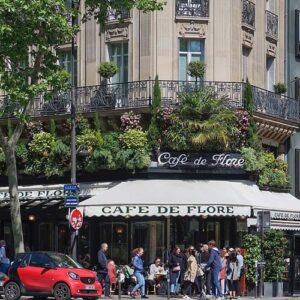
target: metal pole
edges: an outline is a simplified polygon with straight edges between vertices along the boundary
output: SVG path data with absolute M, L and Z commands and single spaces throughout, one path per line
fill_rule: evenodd
M 259 262 L 255 261 L 255 298 L 257 298 L 258 294 L 258 263 Z
M 75 58 L 75 38 L 76 37 L 72 36 L 71 47 L 71 182 L 72 184 L 76 184 L 76 103 L 75 99 L 76 95 L 75 86 L 75 76 L 74 72 L 75 72 L 74 66 Z M 71 232 L 71 244 L 73 249 L 71 249 L 72 258 L 77 259 L 77 238 L 76 231 Z M 73 28 L 75 24 L 75 20 L 73 12 L 75 6 L 74 5 L 74 0 L 72 0 L 71 6 L 72 10 L 72 26 Z

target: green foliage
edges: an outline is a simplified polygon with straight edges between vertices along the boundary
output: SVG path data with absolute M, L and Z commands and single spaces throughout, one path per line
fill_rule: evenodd
M 257 132 L 256 124 L 253 115 L 253 92 L 252 87 L 248 79 L 247 79 L 244 92 L 244 105 L 245 111 L 247 111 L 249 115 L 249 125 L 246 137 L 246 141 L 245 146 L 247 147 L 251 147 L 259 151 L 261 150 L 261 144 L 258 137 Z
M 197 82 L 197 79 L 203 79 L 205 74 L 206 64 L 202 61 L 193 61 L 188 64 L 187 71 L 188 75 L 195 78 Z
M 236 125 L 236 117 L 233 111 L 227 108 L 224 104 L 225 99 L 217 99 L 215 93 L 209 88 L 202 88 L 202 89 L 189 93 L 184 93 L 180 94 L 180 107 L 175 113 L 176 117 L 171 117 L 170 121 L 170 125 L 165 136 L 165 144 L 175 150 L 204 150 L 208 151 L 213 150 L 221 151 L 229 149 L 229 142 L 235 135 L 237 130 Z
M 258 184 L 263 187 L 268 187 L 285 188 L 289 187 L 290 183 L 290 179 L 287 173 L 288 168 L 287 163 L 281 160 L 275 158 L 274 154 L 270 152 L 264 151 L 259 152 L 252 148 L 242 148 L 241 152 L 243 157 L 245 161 L 245 170 L 251 172 L 259 173 L 259 177 Z
M 50 122 L 50 132 L 52 136 L 56 136 L 56 124 L 54 119 L 51 119 Z
M 155 83 L 153 89 L 153 99 L 151 111 L 151 119 L 148 131 L 148 140 L 150 148 L 153 151 L 158 152 L 160 148 L 161 140 L 161 129 L 162 131 L 161 125 L 158 118 L 158 112 L 161 108 L 161 94 L 158 77 L 157 74 L 155 78 Z
M 138 151 L 133 149 L 126 149 L 118 153 L 116 158 L 119 162 L 121 167 L 130 170 L 134 171 L 137 169 L 141 169 L 146 167 L 150 165 L 151 160 L 149 155 L 146 150 L 142 150 Z
M 114 76 L 119 70 L 118 71 L 118 66 L 113 62 L 104 62 L 100 64 L 98 68 L 98 72 L 103 78 L 108 79 Z
M 279 94 L 283 94 L 286 93 L 287 89 L 286 85 L 283 83 L 279 82 L 279 83 L 273 85 L 273 86 L 275 93 Z
M 94 149 L 95 148 L 101 146 L 102 142 L 102 138 L 101 131 L 97 130 L 87 129 L 85 129 L 82 133 L 76 136 L 76 144 L 78 148 L 79 151 L 85 151 L 91 154 Z
M 17 164 L 18 168 L 24 168 L 25 164 L 28 163 L 28 150 L 26 144 L 22 143 L 18 143 L 16 147 L 16 154 Z
M 256 235 L 250 234 L 246 234 L 243 238 L 242 246 L 245 250 L 244 261 L 244 265 L 246 277 L 249 283 L 255 283 L 255 262 L 261 260 L 261 242 L 260 238 Z
M 147 144 L 147 133 L 144 132 L 139 130 L 133 129 L 126 131 L 122 134 L 120 138 L 121 142 L 125 149 L 136 150 L 140 151 L 144 150 Z
M 0 175 L 4 175 L 6 169 L 5 156 L 3 149 L 0 146 Z
M 284 236 L 283 231 L 271 230 L 270 232 L 266 232 L 263 239 L 262 246 L 264 256 L 264 260 L 266 261 L 265 277 L 265 281 L 270 281 L 268 282 L 277 281 L 281 281 L 283 278 L 283 273 L 285 269 L 284 253 L 284 249 L 287 245 L 287 240 Z
M 68 146 L 63 143 L 62 140 L 58 139 L 50 133 L 42 131 L 34 134 L 32 140 L 29 144 L 28 158 L 28 162 L 25 166 L 25 173 L 32 175 L 43 174 L 48 177 L 56 175 L 61 176 L 64 172 L 66 167 L 69 163 L 70 154 L 70 150 Z
M 251 172 L 261 172 L 266 166 L 266 162 L 261 152 L 259 152 L 252 148 L 248 147 L 245 147 L 241 149 L 241 153 L 245 161 L 245 170 Z

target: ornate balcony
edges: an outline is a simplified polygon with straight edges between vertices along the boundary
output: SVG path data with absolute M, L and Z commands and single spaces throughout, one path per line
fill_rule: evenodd
M 149 80 L 141 81 L 113 84 L 98 86 L 78 87 L 74 89 L 76 109 L 77 113 L 89 113 L 97 111 L 104 111 L 115 112 L 127 109 L 143 108 L 148 109 L 151 105 L 153 97 L 153 91 L 154 81 Z M 242 109 L 244 105 L 243 93 L 244 89 L 244 83 L 238 82 L 214 82 L 216 81 L 193 82 L 164 80 L 159 82 L 161 91 L 162 102 L 163 106 L 178 106 L 180 101 L 180 93 L 193 91 L 197 88 L 202 87 L 209 87 L 215 92 L 217 97 L 225 97 L 227 106 L 233 109 Z M 268 116 L 297 123 L 300 123 L 299 114 L 299 101 L 257 87 L 253 87 L 254 103 L 254 112 Z M 37 117 L 59 115 L 69 115 L 71 111 L 71 90 L 54 95 L 52 100 L 48 101 L 41 96 L 36 98 L 33 104 L 32 111 L 32 116 Z M 13 117 L 9 111 L 9 96 L 2 96 L 0 99 L 0 110 L 8 112 L 2 118 Z
M 176 17 L 205 17 L 205 18 L 209 17 L 209 0 L 177 0 L 176 5 Z
M 130 11 L 129 11 L 125 9 L 121 10 L 122 11 L 110 9 L 109 8 L 106 19 L 108 21 L 117 21 L 121 19 L 122 20 L 131 18 L 130 17 Z
M 278 38 L 278 16 L 275 14 L 269 11 L 266 11 L 266 33 L 268 37 L 272 38 L 277 40 Z
M 242 19 L 242 24 L 247 25 L 254 28 L 255 26 L 255 4 L 252 2 L 248 0 L 243 0 L 243 4 Z

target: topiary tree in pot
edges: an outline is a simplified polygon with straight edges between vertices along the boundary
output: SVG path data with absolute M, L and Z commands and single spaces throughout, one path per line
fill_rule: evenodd
M 203 80 L 205 74 L 206 64 L 202 61 L 193 61 L 191 62 L 190 62 L 187 68 L 187 74 L 190 76 L 195 78 L 197 83 L 198 78 L 200 81 Z
M 115 88 L 111 85 L 109 85 L 111 79 L 118 71 L 118 66 L 113 62 L 104 62 L 100 64 L 98 68 L 98 72 L 102 78 L 104 78 L 105 79 L 101 82 L 101 86 L 100 89 L 95 90 L 94 95 L 91 99 L 91 106 L 94 108 L 105 107 L 110 108 L 114 108 L 116 104 L 116 92 Z

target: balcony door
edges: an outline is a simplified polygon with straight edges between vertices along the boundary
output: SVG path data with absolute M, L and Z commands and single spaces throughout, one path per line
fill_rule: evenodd
M 128 82 L 128 44 L 129 43 L 126 42 L 122 43 L 113 43 L 108 45 L 109 59 L 110 61 L 115 63 L 118 67 L 118 71 L 116 75 L 112 78 L 112 83 L 121 83 Z
M 266 67 L 267 85 L 267 89 L 270 91 L 274 91 L 275 77 L 275 58 L 269 57 L 266 61 Z
M 182 81 L 192 81 L 196 80 L 193 78 L 187 74 L 187 68 L 189 63 L 193 61 L 204 61 L 204 39 L 180 39 L 179 42 L 179 80 Z

